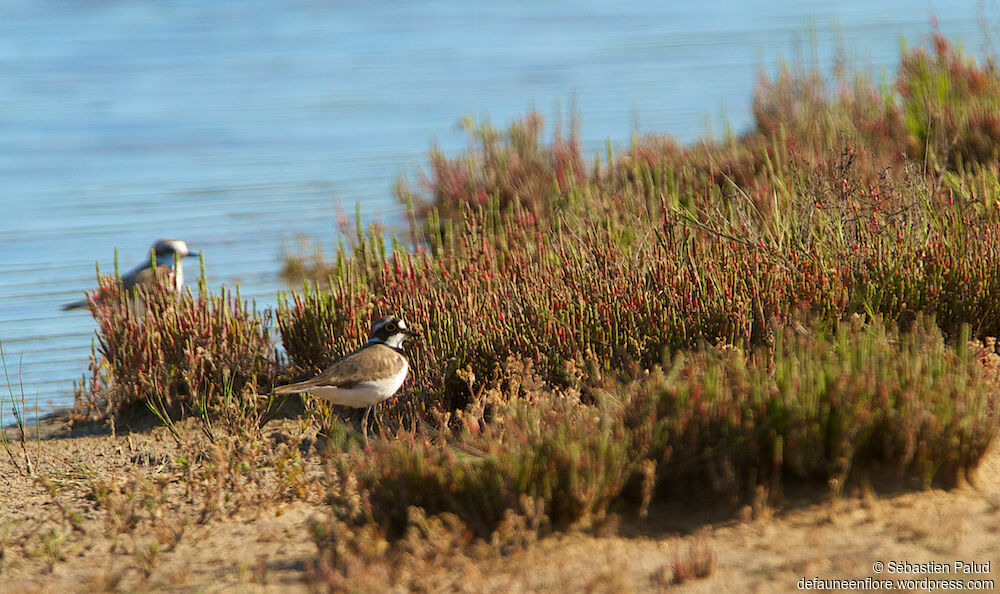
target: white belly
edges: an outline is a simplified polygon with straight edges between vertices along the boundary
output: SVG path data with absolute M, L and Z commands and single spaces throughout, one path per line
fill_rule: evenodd
M 400 372 L 393 376 L 372 382 L 360 382 L 351 388 L 340 388 L 331 386 L 310 388 L 308 392 L 333 404 L 358 408 L 372 406 L 389 398 L 397 392 L 402 385 L 407 375 L 409 365 L 405 363 Z

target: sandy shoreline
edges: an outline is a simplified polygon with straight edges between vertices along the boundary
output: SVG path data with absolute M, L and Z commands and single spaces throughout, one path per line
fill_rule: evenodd
M 183 453 L 166 427 L 154 426 L 111 435 L 103 428 L 68 428 L 64 417 L 50 416 L 39 423 L 43 440 L 28 443 L 36 478 L 17 471 L 5 452 L 0 460 L 2 571 L 0 592 L 127 591 L 289 592 L 311 590 L 308 577 L 318 551 L 310 535 L 310 523 L 326 515 L 321 488 L 296 498 L 276 498 L 257 506 L 195 522 L 203 503 L 169 470 L 170 459 Z M 654 507 L 645 523 L 623 518 L 603 535 L 574 532 L 552 536 L 508 556 L 444 567 L 432 583 L 445 583 L 469 591 L 657 591 L 667 586 L 675 563 L 699 551 L 716 559 L 712 575 L 681 584 L 683 591 L 793 591 L 799 579 L 895 579 L 921 576 L 873 573 L 875 561 L 990 563 L 991 573 L 926 577 L 941 579 L 1000 579 L 1000 450 L 995 443 L 974 476 L 974 484 L 947 491 L 936 489 L 908 491 L 889 483 L 833 500 L 817 489 L 792 494 L 779 510 L 685 509 L 662 504 Z M 101 485 L 130 485 L 137 477 L 159 486 L 157 503 L 136 505 L 135 526 L 124 530 L 95 493 Z M 292 418 L 268 423 L 265 432 L 278 444 L 303 427 Z M 319 456 L 303 455 L 304 472 L 320 485 Z M 191 419 L 178 425 L 195 441 L 200 428 Z M 20 443 L 11 444 L 19 464 Z

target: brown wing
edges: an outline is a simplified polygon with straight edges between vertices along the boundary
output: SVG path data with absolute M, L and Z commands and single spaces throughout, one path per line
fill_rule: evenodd
M 156 278 L 159 277 L 166 282 L 173 270 L 168 266 L 157 266 L 155 270 L 148 265 L 144 268 L 135 269 L 121 277 L 122 288 L 128 291 L 139 285 L 149 288 L 155 285 Z M 67 310 L 87 308 L 90 303 L 85 299 L 63 305 L 62 310 Z M 106 295 L 98 295 L 98 301 L 106 300 Z
M 148 287 L 154 286 L 157 278 L 166 279 L 172 271 L 170 267 L 161 265 L 155 268 L 147 267 L 136 271 L 122 278 L 122 284 L 124 289 L 128 290 L 137 285 Z
M 382 344 L 374 344 L 363 347 L 339 360 L 314 378 L 300 382 L 275 388 L 275 393 L 289 393 L 304 392 L 319 386 L 331 386 L 343 388 L 350 388 L 373 377 L 391 376 L 398 372 L 406 362 L 396 351 Z

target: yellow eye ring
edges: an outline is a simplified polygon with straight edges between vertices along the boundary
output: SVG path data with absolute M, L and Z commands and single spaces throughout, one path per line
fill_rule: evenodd
M 397 328 L 396 324 L 392 323 L 386 324 L 385 329 L 385 330 L 391 333 L 396 332 Z

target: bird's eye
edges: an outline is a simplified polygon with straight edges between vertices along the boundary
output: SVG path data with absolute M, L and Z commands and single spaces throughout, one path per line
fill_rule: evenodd
M 393 323 L 389 323 L 385 325 L 385 330 L 391 333 L 395 333 L 397 329 L 397 325 Z

